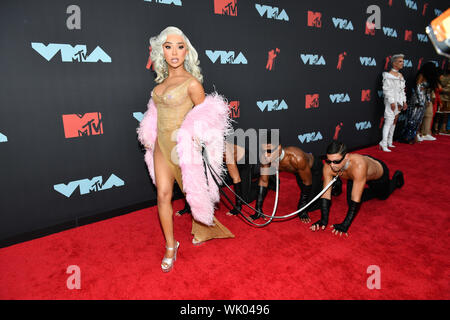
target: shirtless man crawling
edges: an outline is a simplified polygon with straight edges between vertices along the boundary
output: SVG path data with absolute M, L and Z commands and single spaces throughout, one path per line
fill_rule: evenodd
M 390 181 L 389 176 L 389 170 L 385 163 L 370 156 L 347 152 L 347 147 L 342 143 L 335 140 L 327 148 L 325 164 L 323 168 L 323 186 L 326 186 L 337 175 L 344 179 L 348 180 L 347 185 L 347 194 L 348 212 L 343 222 L 339 224 L 335 224 L 331 226 L 333 234 L 342 236 L 342 232 L 348 236 L 347 231 L 358 212 L 362 203 L 371 199 L 376 198 L 383 200 L 387 199 L 396 188 L 401 188 L 404 183 L 403 173 L 397 170 Z M 310 228 L 313 231 L 327 228 L 329 213 L 331 205 L 331 189 L 328 189 L 320 199 L 321 219 L 313 224 Z M 367 183 L 368 188 L 364 187 Z

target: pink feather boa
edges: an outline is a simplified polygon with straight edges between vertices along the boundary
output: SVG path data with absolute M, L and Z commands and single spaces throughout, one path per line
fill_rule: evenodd
M 223 177 L 225 170 L 225 165 L 223 161 L 224 145 L 225 136 L 231 131 L 231 120 L 229 116 L 229 108 L 225 99 L 219 95 L 214 93 L 206 96 L 203 102 L 192 109 L 186 116 L 176 136 L 177 142 L 176 150 L 180 161 L 179 165 L 182 173 L 183 190 L 186 194 L 186 198 L 191 208 L 194 219 L 207 225 L 212 225 L 213 221 L 215 205 L 220 199 L 218 187 L 215 183 L 208 168 L 206 177 L 201 154 L 201 148 L 196 141 L 200 141 L 205 144 L 210 164 L 213 169 Z M 150 146 L 151 151 L 146 151 L 144 158 L 152 181 L 156 186 L 154 169 L 153 152 L 157 136 L 157 109 L 152 99 L 150 99 L 147 110 L 137 130 L 139 140 L 142 144 Z

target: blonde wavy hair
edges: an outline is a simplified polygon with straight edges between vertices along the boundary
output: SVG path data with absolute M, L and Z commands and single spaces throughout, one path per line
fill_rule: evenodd
M 150 38 L 150 45 L 152 49 L 150 57 L 154 65 L 154 69 L 157 75 L 155 82 L 160 83 L 164 81 L 168 76 L 168 65 L 165 60 L 162 45 L 166 42 L 168 34 L 173 34 L 182 36 L 187 46 L 188 51 L 185 58 L 184 65 L 185 70 L 194 76 L 199 82 L 203 83 L 203 77 L 201 73 L 201 69 L 199 66 L 200 62 L 198 58 L 198 53 L 192 45 L 189 40 L 179 28 L 170 26 L 161 31 L 159 35 Z

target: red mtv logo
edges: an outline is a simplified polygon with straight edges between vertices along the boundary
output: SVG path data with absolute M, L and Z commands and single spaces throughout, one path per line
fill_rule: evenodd
M 308 18 L 307 25 L 313 27 L 321 28 L 322 24 L 321 17 L 322 17 L 322 13 L 320 12 L 316 12 L 308 11 Z
M 365 33 L 366 35 L 370 35 L 374 36 L 375 34 L 375 23 L 370 22 L 366 21 L 366 26 Z
M 410 41 L 410 42 L 412 41 L 412 37 L 413 35 L 412 30 L 405 30 L 405 41 Z
M 363 102 L 370 101 L 371 97 L 371 90 L 369 89 L 365 90 L 363 89 L 361 93 L 361 101 Z
M 217 14 L 233 16 L 237 16 L 237 0 L 214 0 L 214 13 Z
M 231 101 L 229 102 L 229 106 L 230 116 L 233 118 L 239 118 L 240 116 L 240 102 L 238 101 Z
M 268 52 L 268 58 L 266 66 L 267 71 L 268 70 L 272 70 L 274 60 L 277 55 L 280 51 L 279 47 L 278 49 L 277 47 L 275 50 L 273 49 Z
M 318 108 L 319 106 L 319 94 L 310 94 L 312 95 L 307 94 L 305 97 L 305 107 L 306 109 L 313 108 Z
M 335 128 L 335 130 L 333 138 L 334 140 L 338 140 L 339 134 L 343 126 L 343 122 L 340 122 Z
M 65 135 L 66 138 L 71 138 L 83 136 L 88 135 L 98 135 L 103 134 L 102 120 L 100 112 L 94 112 L 92 113 L 78 114 L 74 114 L 62 115 Z

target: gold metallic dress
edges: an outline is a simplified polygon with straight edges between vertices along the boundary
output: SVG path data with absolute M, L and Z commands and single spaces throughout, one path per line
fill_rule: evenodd
M 181 190 L 183 190 L 181 169 L 178 164 L 178 156 L 176 150 L 176 134 L 182 123 L 187 113 L 192 109 L 194 105 L 187 92 L 189 83 L 193 78 L 191 77 L 179 85 L 174 88 L 167 90 L 164 94 L 160 96 L 153 91 L 152 96 L 157 108 L 157 141 L 160 149 L 167 163 L 171 169 Z M 191 232 L 197 241 L 206 241 L 215 238 L 234 238 L 233 234 L 214 217 L 214 226 L 209 226 L 205 225 L 193 219 L 192 220 L 192 230 Z

